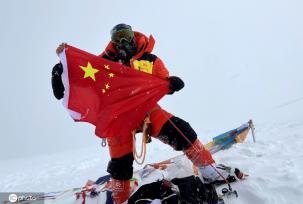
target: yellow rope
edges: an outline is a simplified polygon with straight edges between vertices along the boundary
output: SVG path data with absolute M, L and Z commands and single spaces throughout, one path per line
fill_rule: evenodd
M 139 155 L 136 148 L 136 139 L 135 137 L 136 131 L 134 131 L 132 132 L 133 136 L 133 150 L 134 160 L 135 160 L 137 164 L 142 165 L 144 163 L 146 155 L 146 144 L 149 136 L 147 132 L 148 130 L 148 124 L 150 123 L 150 119 L 149 116 L 147 116 L 144 121 L 143 128 L 142 140 L 141 145 L 141 151 Z M 141 160 L 141 161 L 138 160 L 142 159 Z
M 137 164 L 142 165 L 144 163 L 146 155 L 146 142 L 144 138 L 144 136 L 142 136 L 141 150 L 140 154 L 137 153 L 135 139 L 135 135 L 133 136 L 134 138 L 134 143 L 133 148 L 134 160 L 135 160 Z

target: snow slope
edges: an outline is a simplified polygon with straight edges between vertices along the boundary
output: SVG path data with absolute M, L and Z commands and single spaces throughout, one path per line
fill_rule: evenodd
M 40 191 L 47 192 L 81 186 L 89 179 L 94 180 L 106 173 L 106 168 L 109 158 L 107 150 L 98 146 L 99 139 L 93 135 L 93 128 L 84 123 L 74 123 L 53 96 L 50 84 L 51 67 L 58 61 L 55 51 L 57 45 L 63 41 L 98 55 L 108 43 L 110 30 L 115 24 L 123 22 L 131 24 L 134 29 L 157 38 L 154 53 L 162 58 L 172 75 L 180 76 L 186 83 L 184 90 L 165 98 L 161 103 L 165 109 L 187 120 L 201 136 L 202 141 L 207 142 L 211 137 L 238 126 L 242 122 L 251 118 L 255 120 L 257 132 L 257 144 L 253 144 L 250 140 L 214 156 L 220 162 L 237 166 L 250 174 L 249 180 L 233 186 L 239 191 L 240 197 L 231 203 L 299 203 L 302 199 L 303 179 L 300 171 L 302 167 L 303 97 L 303 59 L 303 26 L 302 15 L 303 1 L 298 0 L 212 1 L 172 1 L 154 0 L 152 4 L 143 4 L 141 0 L 127 1 L 114 0 L 110 1 L 91 0 L 87 1 L 58 0 L 46 1 L 33 0 L 21 1 L 4 1 L 0 1 L 0 49 L 2 77 L 0 81 L 1 98 L 0 103 L 0 140 L 0 191 Z M 155 140 L 148 147 L 148 157 L 146 163 L 157 162 L 178 154 Z
M 303 154 L 302 150 L 303 142 L 302 131 L 303 133 L 303 121 L 290 121 L 286 122 L 272 122 L 256 125 L 257 143 L 253 143 L 251 137 L 244 143 L 235 145 L 232 148 L 218 153 L 214 156 L 217 162 L 239 167 L 251 176 L 245 181 L 231 185 L 240 194 L 238 199 L 227 200 L 227 203 L 270 204 L 274 203 L 287 204 L 296 203 L 303 200 L 303 176 L 301 171 L 303 167 Z M 44 192 L 62 190 L 82 186 L 89 179 L 95 180 L 100 176 L 105 174 L 108 157 L 106 149 L 102 149 L 101 152 L 94 152 L 93 147 L 76 151 L 69 151 L 43 157 L 38 157 L 23 161 L 18 161 L 2 162 L 0 172 L 0 192 L 23 191 L 33 191 Z M 158 141 L 154 140 L 149 146 L 147 163 L 157 162 L 179 154 L 178 152 L 174 152 L 165 145 L 159 145 Z
M 285 204 L 298 203 L 302 202 L 303 198 L 303 177 L 302 173 L 303 163 L 303 154 L 302 150 L 303 142 L 302 136 L 303 126 L 303 122 L 294 122 L 274 123 L 258 126 L 257 137 L 257 143 L 255 144 L 249 142 L 237 145 L 231 149 L 224 152 L 220 152 L 215 156 L 218 162 L 224 162 L 234 166 L 240 167 L 250 175 L 247 181 L 233 185 L 239 194 L 239 199 L 228 203 L 269 203 L 281 203 Z

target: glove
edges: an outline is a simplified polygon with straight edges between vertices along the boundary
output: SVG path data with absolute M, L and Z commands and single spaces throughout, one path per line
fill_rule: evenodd
M 175 76 L 171 76 L 169 77 L 168 78 L 169 82 L 170 82 L 169 86 L 170 92 L 167 94 L 171 94 L 170 95 L 177 91 L 181 90 L 184 86 L 184 82 L 179 77 Z
M 57 63 L 53 68 L 52 73 L 52 77 L 51 79 L 53 92 L 54 96 L 59 100 L 63 98 L 64 94 L 64 86 L 62 81 L 61 76 L 63 72 L 63 68 L 61 63 Z

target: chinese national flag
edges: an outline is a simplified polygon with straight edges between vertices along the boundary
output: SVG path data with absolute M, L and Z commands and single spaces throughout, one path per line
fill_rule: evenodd
M 153 75 L 142 72 L 102 58 L 68 45 L 66 45 L 64 50 L 60 55 L 61 62 L 64 70 L 62 76 L 65 91 L 63 103 L 68 110 L 72 118 L 76 121 L 88 122 L 96 126 L 95 132 L 98 137 L 107 137 L 118 136 L 122 137 L 127 136 L 135 129 L 140 126 L 147 112 L 151 110 L 163 96 L 169 92 L 169 81 L 159 78 Z

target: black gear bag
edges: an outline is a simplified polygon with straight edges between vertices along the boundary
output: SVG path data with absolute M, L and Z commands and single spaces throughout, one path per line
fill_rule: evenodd
M 148 184 L 142 186 L 128 199 L 128 204 L 148 204 L 152 202 L 152 200 L 159 199 L 162 204 L 218 204 L 218 196 L 215 189 L 214 185 L 210 184 L 203 184 L 199 177 L 192 176 L 181 178 L 176 178 L 170 181 L 164 180 L 158 181 Z

